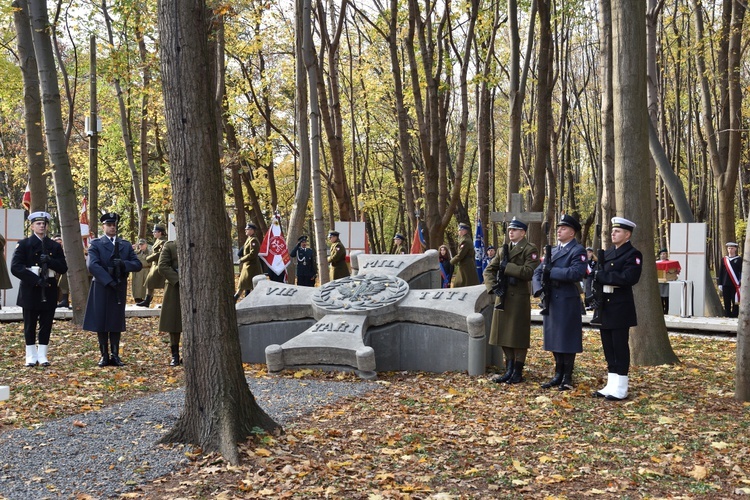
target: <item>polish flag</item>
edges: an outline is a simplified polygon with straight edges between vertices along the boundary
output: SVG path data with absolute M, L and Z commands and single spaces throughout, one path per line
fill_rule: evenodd
M 25 210 L 29 211 L 30 209 L 31 196 L 30 187 L 28 182 L 24 192 L 22 200 L 22 204 Z
M 259 257 L 265 262 L 269 269 L 278 275 L 282 275 L 291 261 L 283 233 L 278 218 L 274 218 L 270 227 L 262 241 L 259 253 Z

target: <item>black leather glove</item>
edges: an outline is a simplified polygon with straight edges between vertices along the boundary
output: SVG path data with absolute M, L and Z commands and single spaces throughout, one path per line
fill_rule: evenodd
M 599 282 L 597 283 L 602 283 L 602 282 L 604 278 L 604 274 L 603 270 L 596 270 L 594 273 L 594 281 Z
M 51 260 L 49 255 L 45 253 L 41 253 L 39 257 L 39 263 L 42 264 L 49 263 L 50 261 Z
M 35 286 L 42 287 L 46 287 L 47 283 L 46 279 L 43 277 L 38 277 L 37 281 Z
M 120 269 L 122 271 L 126 270 L 125 269 L 125 265 L 124 263 L 121 259 L 117 258 L 115 259 L 113 259 L 113 266 Z
M 498 275 L 502 275 L 504 274 L 506 269 L 506 265 L 501 263 L 499 266 L 498 271 Z
M 549 282 L 551 279 L 551 270 L 548 268 L 547 268 L 543 270 L 543 281 L 545 282 Z

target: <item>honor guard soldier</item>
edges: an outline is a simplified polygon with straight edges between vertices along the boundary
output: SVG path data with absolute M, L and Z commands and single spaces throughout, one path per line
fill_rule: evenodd
M 235 301 L 239 298 L 243 290 L 246 297 L 253 288 L 253 277 L 263 273 L 259 258 L 260 241 L 255 235 L 257 228 L 254 224 L 248 223 L 245 228 L 245 233 L 247 238 L 239 255 L 239 259 L 241 267 L 238 288 L 234 296 Z
M 628 377 L 630 361 L 629 340 L 629 328 L 637 325 L 637 317 L 632 288 L 640 280 L 643 258 L 641 252 L 632 246 L 630 239 L 636 224 L 622 217 L 612 217 L 611 222 L 611 238 L 613 246 L 604 253 L 604 262 L 598 263 L 594 276 L 596 283 L 602 287 L 602 302 L 599 306 L 600 334 L 603 349 L 607 363 L 608 371 L 607 385 L 593 394 L 597 397 L 604 397 L 609 400 L 624 400 L 628 394 Z
M 149 307 L 153 297 L 154 289 L 160 289 L 164 288 L 165 280 L 158 271 L 158 261 L 161 250 L 167 239 L 166 231 L 164 227 L 159 225 L 155 225 L 152 232 L 154 239 L 154 243 L 150 254 L 145 258 L 150 268 L 145 280 L 146 296 L 144 300 L 136 303 L 137 306 L 144 307 Z
M 403 244 L 404 244 L 405 239 L 403 235 L 399 233 L 396 233 L 393 239 L 394 243 L 394 249 L 392 253 L 395 255 L 402 255 L 407 253 L 406 249 Z
M 734 242 L 726 242 L 727 255 L 722 259 L 722 263 L 720 267 L 718 280 L 719 290 L 723 298 L 725 314 L 726 317 L 738 317 L 739 310 L 740 290 L 742 263 L 742 259 L 738 254 L 738 244 Z
M 492 382 L 515 384 L 523 381 L 523 370 L 530 341 L 530 318 L 531 314 L 530 297 L 530 284 L 534 271 L 540 264 L 538 248 L 526 239 L 527 225 L 514 218 L 508 225 L 508 237 L 510 243 L 503 246 L 502 250 L 494 256 L 485 269 L 484 274 L 484 283 L 489 293 L 495 293 L 501 283 L 502 296 L 497 296 L 495 300 L 489 344 L 501 346 L 504 354 L 506 370 L 504 374 L 497 374 L 491 378 Z M 497 308 L 502 304 L 502 309 Z
M 339 232 L 331 230 L 328 234 L 329 243 L 331 243 L 330 252 L 328 259 L 329 267 L 329 276 L 330 280 L 340 279 L 350 275 L 350 271 L 346 259 L 346 250 L 343 244 L 339 239 Z
M 47 356 L 52 326 L 58 297 L 57 276 L 67 272 L 67 264 L 61 245 L 46 236 L 50 217 L 49 213 L 40 211 L 30 214 L 28 218 L 31 224 L 32 235 L 19 241 L 14 252 L 11 263 L 11 273 L 21 281 L 16 305 L 23 309 L 24 331 L 26 350 L 25 365 L 30 367 L 35 365 L 50 366 Z M 37 323 L 39 326 L 37 347 Z
M 97 332 L 101 356 L 97 366 L 123 366 L 119 353 L 121 334 L 125 329 L 125 308 L 127 300 L 127 289 L 128 273 L 140 271 L 142 266 L 135 253 L 130 242 L 116 236 L 120 218 L 118 214 L 111 212 L 100 216 L 103 227 L 104 236 L 93 240 L 89 246 L 88 268 L 93 277 L 89 293 L 83 325 L 84 330 Z M 108 341 L 111 348 L 111 357 L 108 348 Z
M 162 248 L 158 264 L 159 271 L 166 281 L 159 323 L 159 331 L 165 332 L 169 334 L 171 357 L 170 366 L 176 367 L 181 363 L 179 352 L 180 339 L 182 330 L 179 276 L 179 264 L 177 252 L 177 245 L 175 241 L 167 241 Z
M 308 237 L 304 235 L 298 238 L 297 244 L 290 253 L 290 258 L 296 258 L 296 268 L 297 286 L 303 286 L 314 287 L 317 276 L 317 270 L 315 254 L 312 249 L 307 247 Z
M 479 279 L 476 268 L 474 244 L 469 234 L 471 228 L 468 224 L 460 223 L 458 229 L 459 238 L 457 253 L 450 261 L 454 268 L 454 272 L 451 284 L 451 288 L 456 288 L 475 285 L 479 285 Z
M 545 255 L 543 263 L 534 272 L 532 283 L 534 296 L 538 297 L 545 291 L 547 314 L 543 316 L 544 350 L 552 352 L 555 360 L 555 373 L 552 379 L 542 385 L 543 388 L 558 387 L 560 391 L 572 389 L 572 377 L 576 354 L 582 352 L 582 331 L 581 304 L 579 283 L 586 274 L 587 265 L 586 250 L 574 237 L 581 228 L 579 221 L 570 215 L 564 214 L 557 225 L 558 245 L 551 250 L 551 255 Z

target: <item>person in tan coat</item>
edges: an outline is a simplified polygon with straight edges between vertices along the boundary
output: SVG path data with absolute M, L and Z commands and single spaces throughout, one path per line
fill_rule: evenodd
M 159 323 L 159 331 L 169 333 L 171 357 L 170 366 L 178 366 L 181 362 L 179 354 L 180 339 L 182 330 L 179 276 L 179 264 L 177 250 L 177 245 L 175 241 L 168 241 L 163 245 L 158 264 L 158 271 L 165 279 L 165 287 Z
M 153 234 L 155 239 L 152 249 L 152 253 L 146 257 L 146 261 L 152 266 L 145 281 L 145 285 L 147 289 L 147 293 L 144 300 L 136 303 L 137 306 L 144 307 L 149 307 L 153 297 L 153 290 L 159 288 L 164 288 L 165 280 L 158 271 L 158 259 L 163 246 L 167 240 L 166 231 L 163 226 L 155 225 L 153 230 Z
M 255 235 L 257 228 L 254 224 L 248 223 L 245 229 L 247 238 L 240 254 L 240 260 L 241 268 L 238 288 L 234 296 L 235 302 L 239 297 L 244 289 L 245 297 L 253 290 L 253 277 L 257 275 L 263 274 L 259 258 L 260 241 Z
M 475 261 L 475 253 L 473 241 L 469 235 L 470 229 L 469 225 L 464 223 L 460 223 L 458 233 L 460 238 L 456 255 L 452 258 L 450 262 L 454 267 L 454 272 L 451 284 L 451 288 L 455 288 L 475 285 L 479 285 L 479 278 L 477 272 Z
M 131 274 L 131 293 L 136 302 L 140 302 L 147 296 L 148 292 L 146 285 L 146 280 L 152 266 L 150 262 L 148 262 L 147 258 L 151 253 L 146 240 L 141 238 L 134 248 L 135 253 L 139 261 L 141 261 L 143 267 L 141 271 Z

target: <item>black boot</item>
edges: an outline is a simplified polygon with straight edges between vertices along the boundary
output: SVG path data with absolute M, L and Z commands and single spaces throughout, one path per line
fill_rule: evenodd
M 111 348 L 110 365 L 120 367 L 125 365 L 120 358 L 119 355 L 120 332 L 110 332 L 109 337 Z
M 56 307 L 59 308 L 68 308 L 69 306 L 69 299 L 68 301 L 69 294 L 63 294 L 60 302 L 57 303 Z
M 562 355 L 558 353 L 553 353 L 555 360 L 555 373 L 554 377 L 547 382 L 541 385 L 542 388 L 547 389 L 555 386 L 559 386 L 562 380 L 563 376 L 563 371 L 564 363 L 563 365 Z
M 501 383 L 505 382 L 510 379 L 513 373 L 514 368 L 514 364 L 512 360 L 508 359 L 506 362 L 506 372 L 502 375 L 498 373 L 491 377 L 490 381 L 497 383 Z
M 179 365 L 181 361 L 179 357 L 179 345 L 172 345 L 170 346 L 171 352 L 171 360 L 169 364 L 169 366 L 175 367 Z
M 524 362 L 515 361 L 512 376 L 507 380 L 506 384 L 515 384 L 520 383 L 524 381 L 523 376 L 523 372 Z
M 560 383 L 559 388 L 560 391 L 572 390 L 574 388 L 572 384 L 572 375 L 574 367 L 575 354 L 565 354 L 563 377 Z
M 109 365 L 108 339 L 107 333 L 98 332 L 97 334 L 98 338 L 101 357 L 98 363 L 98 367 L 105 367 Z
M 152 295 L 148 294 L 147 294 L 145 299 L 144 300 L 137 303 L 136 302 L 136 306 L 143 307 L 149 307 L 152 299 Z

